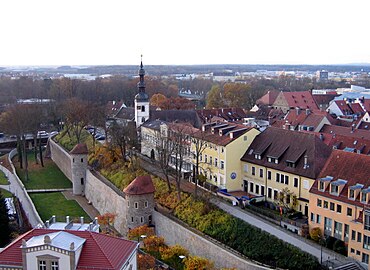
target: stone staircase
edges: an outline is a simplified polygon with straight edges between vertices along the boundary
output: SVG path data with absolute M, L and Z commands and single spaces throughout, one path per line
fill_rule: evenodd
M 360 264 L 357 264 L 353 262 L 352 262 L 333 268 L 335 270 L 363 270 L 366 268 L 361 267 Z

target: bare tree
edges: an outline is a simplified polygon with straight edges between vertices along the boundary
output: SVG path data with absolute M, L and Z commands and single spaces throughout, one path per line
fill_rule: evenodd
M 64 105 L 67 131 L 68 133 L 71 129 L 72 132 L 75 136 L 77 140 L 77 143 L 80 143 L 82 130 L 88 123 L 89 118 L 88 115 L 89 108 L 87 103 L 81 100 L 74 98 L 67 100 Z

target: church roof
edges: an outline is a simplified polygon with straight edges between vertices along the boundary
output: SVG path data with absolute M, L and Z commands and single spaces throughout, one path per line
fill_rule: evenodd
M 139 176 L 127 186 L 124 190 L 125 193 L 131 195 L 141 195 L 153 193 L 155 192 L 155 188 L 152 181 L 151 177 L 148 175 L 144 176 Z

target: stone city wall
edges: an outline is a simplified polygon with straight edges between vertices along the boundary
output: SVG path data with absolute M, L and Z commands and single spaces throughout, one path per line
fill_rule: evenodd
M 271 269 L 252 262 L 237 255 L 233 252 L 226 249 L 226 247 L 212 239 L 209 240 L 197 233 L 190 230 L 159 212 L 155 211 L 153 215 L 154 222 L 157 235 L 165 237 L 166 244 L 171 245 L 179 244 L 188 250 L 191 254 L 207 258 L 213 262 L 217 268 L 233 268 L 246 270 L 250 270 Z
M 69 153 L 64 150 L 64 149 L 51 139 L 49 139 L 49 144 L 51 156 L 52 159 L 55 163 L 68 179 L 72 181 L 71 159 Z

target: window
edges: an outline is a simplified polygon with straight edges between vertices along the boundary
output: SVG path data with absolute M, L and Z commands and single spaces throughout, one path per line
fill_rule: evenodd
M 217 182 L 217 175 L 214 175 L 213 178 L 214 178 L 214 182 Z
M 342 238 L 342 223 L 338 222 L 335 221 L 334 224 L 334 237 L 341 240 Z
M 244 164 L 244 172 L 248 172 L 248 164 Z
M 311 213 L 311 222 L 313 222 L 314 224 L 315 220 L 315 214 L 313 213 Z
M 39 260 L 38 262 L 38 266 L 39 270 L 46 270 L 47 269 L 46 266 L 46 261 L 42 260 Z
M 145 201 L 144 203 L 144 207 L 147 208 L 148 208 L 148 201 Z
M 218 165 L 218 160 L 219 159 L 215 158 L 214 165 L 216 168 Z
M 370 250 L 370 237 L 365 235 L 364 234 L 363 248 L 366 249 Z
M 367 193 L 361 193 L 361 201 L 362 203 L 366 203 L 367 201 Z
M 271 171 L 267 171 L 267 179 L 270 180 L 271 180 Z
M 264 195 L 265 195 L 265 186 L 261 186 L 261 193 L 259 194 Z
M 208 163 L 208 158 L 206 154 L 205 155 L 205 163 Z
M 337 205 L 337 213 L 341 213 L 342 210 L 342 206 L 338 204 Z
M 339 188 L 337 185 L 331 185 L 331 189 L 330 192 L 334 194 L 338 194 Z
M 351 233 L 351 240 L 353 240 L 353 242 L 356 238 L 356 231 L 352 230 Z
M 209 159 L 209 164 L 213 165 L 212 164 L 212 156 L 210 156 Z
M 134 205 L 135 209 L 138 209 L 138 202 L 135 202 Z
M 279 182 L 280 180 L 280 173 L 276 173 L 276 182 Z
M 354 199 L 355 197 L 355 191 L 351 189 L 350 189 L 349 193 L 349 197 L 350 199 Z
M 51 264 L 51 270 L 59 270 L 59 265 L 58 261 L 52 261 Z
M 369 255 L 365 253 L 362 253 L 362 262 L 366 264 L 369 264 Z
M 327 209 L 328 207 L 328 202 L 326 201 L 324 201 L 324 206 L 323 207 Z
M 254 184 L 252 183 L 250 183 L 250 192 L 254 192 Z
M 145 122 L 145 118 L 143 117 L 142 116 L 141 122 L 144 123 Z
M 255 193 L 258 194 L 259 194 L 259 185 L 256 185 L 255 188 Z
M 327 236 L 331 236 L 332 228 L 332 219 L 325 217 L 324 222 L 324 234 Z
M 317 199 L 317 205 L 318 207 L 322 207 L 322 200 L 321 199 Z
M 335 208 L 335 204 L 332 202 L 330 202 L 330 210 L 332 211 L 336 210 L 333 208 Z
M 262 179 L 263 177 L 263 169 L 259 169 L 259 175 Z
M 280 183 L 284 183 L 284 175 L 281 174 L 280 177 Z
M 134 220 L 134 217 L 131 217 L 131 221 L 133 224 Z
M 362 240 L 362 234 L 359 232 L 357 232 L 357 242 L 361 242 Z
M 324 182 L 323 181 L 319 181 L 319 190 L 324 191 Z
M 320 224 L 321 222 L 321 215 L 318 215 L 317 213 L 316 217 L 317 223 Z
M 267 193 L 269 199 L 270 198 L 272 197 L 272 189 L 270 188 L 268 188 L 268 195 Z
M 276 190 L 274 190 L 274 200 L 277 200 L 278 198 L 278 191 Z
M 359 255 L 357 256 L 361 255 L 361 252 L 359 250 L 356 250 L 356 255 Z
M 140 222 L 143 223 L 144 222 L 144 218 L 142 217 L 140 217 Z
M 84 185 L 84 178 L 81 178 L 80 181 L 81 181 L 81 185 Z
M 352 247 L 350 250 L 351 253 L 355 253 L 355 251 Z
M 81 158 L 81 162 L 82 164 L 84 159 L 82 158 Z
M 294 187 L 298 187 L 298 178 L 294 178 Z
M 352 216 L 352 208 L 348 207 L 347 208 L 347 216 Z
M 288 185 L 289 185 L 289 176 L 287 175 L 285 175 L 285 184 Z
M 368 231 L 370 231 L 370 212 L 365 210 L 364 217 L 364 229 Z
M 220 169 L 224 169 L 224 161 L 221 160 L 220 163 Z
M 141 106 L 141 111 L 144 112 L 145 112 L 145 106 L 143 106 L 145 105 Z
M 256 167 L 252 166 L 252 175 L 255 175 L 255 168 Z
M 243 137 L 244 141 L 247 141 L 247 136 L 246 135 Z

